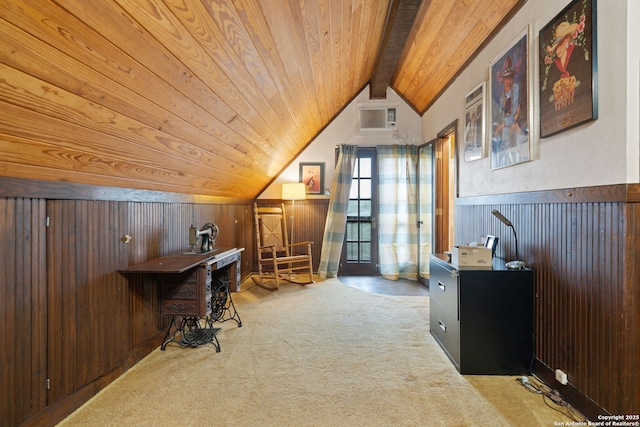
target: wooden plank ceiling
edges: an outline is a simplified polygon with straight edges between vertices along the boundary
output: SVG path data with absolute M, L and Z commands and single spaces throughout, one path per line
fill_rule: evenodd
M 0 176 L 48 180 L 236 198 L 253 198 L 278 175 L 372 78 L 374 68 L 378 70 L 376 84 L 389 84 L 420 113 L 424 112 L 504 19 L 520 7 L 525 0 L 423 0 L 398 62 L 376 66 L 377 57 L 386 53 L 380 43 L 392 27 L 388 12 L 392 0 L 20 0 L 0 0 Z M 380 72 L 382 67 L 393 67 L 393 73 Z

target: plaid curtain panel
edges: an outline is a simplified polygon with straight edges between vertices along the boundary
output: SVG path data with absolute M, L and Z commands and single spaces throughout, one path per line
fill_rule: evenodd
M 357 146 L 353 145 L 340 145 L 338 160 L 334 173 L 331 189 L 331 194 L 325 226 L 318 273 L 321 278 L 333 277 L 337 277 L 338 270 L 345 232 L 347 214 L 347 210 L 354 167 L 357 156 Z
M 377 147 L 379 208 L 378 219 L 379 261 L 381 275 L 385 278 L 393 280 L 400 278 L 417 279 L 418 250 L 418 230 L 416 226 L 417 214 L 417 179 L 416 168 L 418 157 L 418 147 L 414 145 L 382 145 Z

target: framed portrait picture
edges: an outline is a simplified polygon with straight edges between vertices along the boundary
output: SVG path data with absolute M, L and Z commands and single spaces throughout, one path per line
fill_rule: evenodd
M 325 163 L 300 163 L 300 182 L 304 183 L 305 185 L 306 194 L 314 195 L 324 195 L 324 179 Z
M 510 166 L 531 160 L 531 109 L 529 58 L 529 26 L 527 26 L 508 47 L 503 50 L 490 64 L 489 74 L 490 89 L 489 116 L 491 120 L 490 133 L 490 159 L 491 169 L 497 169 Z
M 597 72 L 596 37 L 596 0 L 574 0 L 545 26 L 539 31 L 540 121 L 540 136 L 544 138 L 590 121 L 597 119 Z
M 470 92 L 466 95 L 465 100 L 464 156 L 466 162 L 477 160 L 485 157 L 485 109 L 486 83 L 482 82 Z

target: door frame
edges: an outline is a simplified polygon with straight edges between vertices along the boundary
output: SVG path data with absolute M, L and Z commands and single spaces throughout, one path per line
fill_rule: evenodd
M 417 172 L 418 176 L 422 176 L 423 172 L 421 168 L 422 164 L 420 156 L 423 149 L 431 149 L 431 161 L 430 163 L 431 173 L 434 174 L 435 168 L 435 157 L 433 154 L 436 140 L 434 139 L 418 146 L 418 153 Z M 430 238 L 428 243 L 431 249 L 428 253 L 432 252 L 434 245 L 434 229 L 435 225 L 433 208 L 434 204 L 433 203 L 435 191 L 433 179 L 428 190 L 429 191 L 432 210 L 433 211 L 428 213 L 431 215 L 430 228 Z M 423 285 L 428 287 L 429 284 L 428 277 L 423 277 L 420 273 L 423 269 L 421 263 L 423 257 L 421 253 L 422 247 L 423 249 L 422 233 L 418 232 L 418 282 Z M 424 214 L 420 209 L 423 201 L 421 196 L 423 195 L 422 180 L 418 178 L 417 205 L 417 214 L 418 216 L 416 224 L 418 228 L 424 227 Z
M 450 250 L 454 243 L 455 200 L 459 195 L 458 172 L 459 168 L 458 151 L 458 121 L 457 119 L 437 133 L 434 148 L 434 208 L 433 216 L 434 220 L 433 249 L 434 253 L 442 253 Z
M 357 153 L 358 161 L 362 153 L 369 154 L 365 157 L 371 158 L 371 263 L 353 263 L 347 262 L 347 246 L 348 242 L 346 224 L 345 227 L 345 233 L 338 272 L 338 276 L 343 275 L 347 276 L 352 275 L 379 275 L 378 230 L 377 224 L 378 208 L 378 191 L 377 152 L 375 147 L 359 146 Z

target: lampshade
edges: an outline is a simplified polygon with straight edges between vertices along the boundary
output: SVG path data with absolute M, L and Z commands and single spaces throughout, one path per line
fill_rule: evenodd
M 306 199 L 306 191 L 304 183 L 286 183 L 282 185 L 282 200 L 302 200 Z

